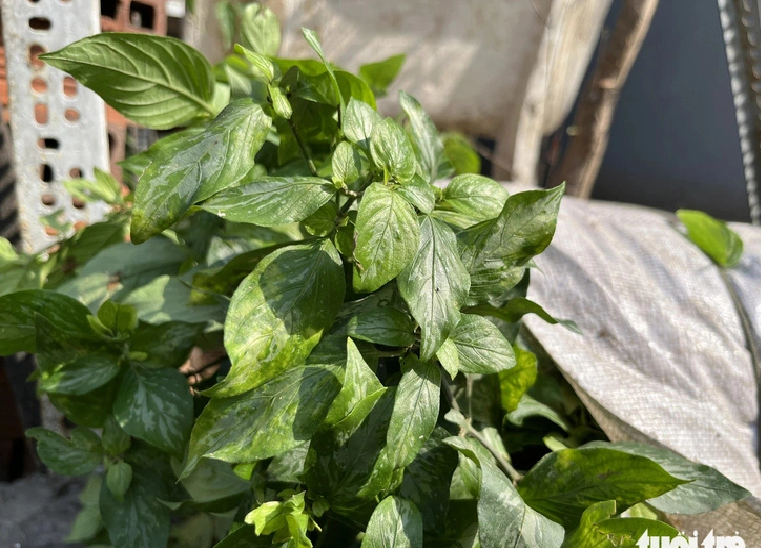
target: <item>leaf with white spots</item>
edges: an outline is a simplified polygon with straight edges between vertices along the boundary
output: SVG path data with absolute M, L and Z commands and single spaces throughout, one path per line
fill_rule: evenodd
M 444 147 L 432 119 L 422 110 L 421 106 L 415 98 L 400 90 L 399 95 L 400 106 L 409 118 L 411 135 L 416 147 L 417 159 L 423 173 L 423 177 L 427 182 L 434 183 L 440 165 L 443 160 Z
M 456 348 L 458 357 L 457 365 L 459 370 L 464 372 L 488 374 L 509 369 L 516 364 L 515 354 L 511 346 L 496 326 L 488 320 L 480 316 L 472 314 L 461 314 L 459 322 L 449 337 Z
M 166 548 L 170 529 L 170 514 L 169 507 L 161 501 L 167 499 L 169 495 L 166 487 L 154 471 L 132 463 L 132 478 L 122 500 L 117 500 L 105 482 L 101 485 L 100 502 L 101 514 L 111 542 L 115 548 Z
M 375 123 L 370 140 L 370 149 L 373 161 L 377 167 L 382 169 L 397 181 L 402 183 L 412 180 L 417 170 L 417 163 L 414 150 L 408 135 L 400 125 L 390 118 Z
M 133 436 L 143 439 L 155 447 L 182 458 L 193 423 L 193 402 L 186 379 L 180 372 L 174 369 L 149 369 L 139 365 L 132 364 L 121 382 L 113 408 L 113 413 L 123 430 Z
M 491 179 L 475 174 L 469 173 L 456 176 L 443 191 L 443 201 L 438 204 L 437 208 L 451 211 L 469 218 L 476 222 L 492 219 L 500 214 L 509 195 L 503 186 Z
M 335 399 L 326 418 L 326 424 L 332 425 L 346 418 L 361 401 L 379 391 L 385 391 L 385 389 L 362 357 L 353 340 L 348 337 L 347 342 L 347 364 L 343 385 L 338 395 Z
M 395 496 L 391 496 L 384 499 L 375 509 L 368 524 L 366 533 L 362 541 L 361 548 L 422 548 L 423 536 L 421 515 L 415 505 L 410 501 Z
M 37 452 L 43 463 L 56 473 L 73 477 L 87 475 L 95 470 L 102 460 L 102 451 L 99 437 L 88 429 L 79 427 L 73 430 L 70 439 L 65 438 L 59 434 L 42 428 L 33 428 L 26 431 L 26 436 L 37 439 Z
M 677 479 L 690 481 L 662 495 L 647 502 L 662 512 L 673 514 L 700 514 L 716 510 L 724 504 L 744 499 L 751 495 L 746 489 L 732 482 L 716 469 L 702 464 L 692 462 L 680 455 L 669 450 L 647 445 L 621 442 L 617 443 L 592 442 L 583 446 L 584 448 L 605 447 L 648 458 L 657 463 Z
M 240 285 L 233 295 L 225 322 L 225 346 L 232 363 L 231 369 L 224 381 L 207 390 L 207 394 L 218 397 L 228 397 L 241 394 L 270 379 L 292 366 L 303 363 L 322 335 L 332 324 L 344 299 L 345 277 L 341 259 L 330 240 L 324 239 L 312 243 L 281 248 L 267 255 Z
M 306 219 L 335 196 L 335 186 L 325 179 L 314 177 L 264 177 L 223 190 L 201 204 L 203 209 L 231 221 L 250 223 L 266 227 L 277 226 Z
M 497 218 L 481 222 L 459 233 L 458 240 L 462 260 L 471 274 L 470 303 L 474 305 L 500 295 L 520 282 L 527 263 L 532 257 L 542 252 L 551 242 L 555 232 L 560 202 L 564 189 L 563 185 L 547 190 L 532 190 L 519 193 L 509 197 Z
M 398 386 L 392 415 L 388 430 L 387 444 L 391 450 L 395 468 L 403 468 L 411 463 L 434 429 L 439 413 L 441 372 L 435 362 L 420 362 L 414 354 L 410 354 L 403 364 L 403 374 Z
M 370 105 L 352 98 L 348 103 L 343 123 L 343 128 L 346 136 L 352 143 L 356 144 L 365 150 L 369 150 L 370 144 L 370 139 L 375 125 L 381 122 L 381 117 Z
M 250 98 L 232 101 L 204 131 L 158 149 L 150 164 L 141 175 L 135 194 L 131 228 L 132 243 L 139 244 L 170 227 L 184 216 L 193 204 L 208 199 L 219 191 L 242 182 L 254 166 L 254 156 L 261 148 L 270 129 L 271 119 Z
M 480 469 L 480 481 L 477 488 L 478 494 L 477 510 L 478 514 L 479 536 L 481 546 L 493 548 L 558 548 L 563 544 L 564 530 L 562 526 L 536 512 L 521 498 L 513 484 L 499 469 L 488 452 L 477 442 L 471 439 L 460 437 L 451 437 L 444 441 L 460 452 Z
M 408 304 L 412 315 L 420 325 L 421 335 L 420 357 L 424 360 L 430 360 L 457 325 L 460 318 L 460 308 L 466 300 L 470 286 L 470 277 L 459 256 L 455 236 L 451 229 L 442 222 L 430 217 L 424 217 L 420 224 L 420 243 L 416 254 L 412 261 L 399 275 L 397 281 L 400 293 Z
M 358 292 L 372 292 L 395 278 L 412 260 L 418 248 L 419 226 L 413 207 L 395 191 L 380 183 L 374 183 L 367 189 L 359 207 L 356 224 L 356 245 L 355 250 L 356 266 L 354 270 L 354 289 Z
M 262 460 L 288 451 L 310 439 L 325 418 L 331 404 L 340 390 L 340 383 L 336 375 L 338 368 L 322 365 L 291 368 L 273 379 L 244 394 L 230 398 L 212 398 L 196 422 L 191 437 L 188 462 L 182 476 L 187 476 L 203 457 L 234 463 L 247 463 Z

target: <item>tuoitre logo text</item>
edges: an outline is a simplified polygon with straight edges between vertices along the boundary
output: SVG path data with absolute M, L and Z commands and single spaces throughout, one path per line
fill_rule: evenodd
M 645 531 L 636 544 L 637 548 L 747 548 L 744 540 L 736 531 L 734 536 L 715 536 L 712 529 L 700 543 L 696 530 L 691 537 L 683 536 L 672 538 L 661 536 L 650 536 L 648 531 Z

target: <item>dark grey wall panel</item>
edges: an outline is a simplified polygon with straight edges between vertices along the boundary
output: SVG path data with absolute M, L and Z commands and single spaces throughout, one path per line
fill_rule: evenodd
M 740 147 L 718 8 L 715 0 L 661 0 L 639 56 L 623 89 L 612 127 L 609 144 L 594 191 L 594 198 L 635 203 L 671 210 L 680 208 L 699 209 L 723 219 L 749 221 L 749 212 Z

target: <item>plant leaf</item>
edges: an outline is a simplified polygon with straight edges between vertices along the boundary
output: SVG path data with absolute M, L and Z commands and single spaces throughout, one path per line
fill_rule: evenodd
M 472 307 L 469 311 L 475 313 L 492 316 L 509 323 L 514 323 L 519 321 L 524 315 L 533 313 L 537 315 L 549 324 L 558 324 L 575 333 L 581 334 L 581 331 L 575 321 L 567 319 L 557 319 L 545 311 L 542 306 L 535 302 L 523 297 L 517 297 L 509 299 L 501 308 L 496 308 L 489 304 L 483 304 Z
M 307 218 L 303 220 L 303 226 L 305 231 L 313 236 L 324 237 L 329 236 L 336 228 L 335 222 L 338 211 L 334 201 L 328 201 Z
M 110 492 L 116 500 L 123 501 L 125 495 L 132 481 L 132 468 L 127 462 L 121 461 L 108 466 L 106 477 L 106 484 Z
M 179 457 L 183 456 L 193 423 L 193 403 L 185 377 L 175 369 L 150 369 L 132 364 L 121 382 L 113 408 L 114 415 L 122 429 L 130 435 L 143 439 L 155 447 Z
M 293 111 L 287 96 L 280 87 L 274 84 L 269 84 L 268 87 L 269 96 L 272 102 L 273 111 L 281 118 L 290 119 L 292 115 Z
M 457 454 L 453 449 L 441 442 L 450 435 L 444 428 L 436 428 L 418 453 L 414 461 L 407 466 L 399 491 L 400 496 L 411 501 L 419 508 L 423 521 L 423 526 L 426 531 L 438 531 L 444 528 L 449 507 L 450 485 L 452 476 L 458 463 Z
M 360 403 L 366 402 L 362 405 L 372 405 L 384 393 L 385 389 L 363 358 L 352 339 L 347 338 L 347 351 L 346 372 L 342 388 L 332 404 L 325 421 L 326 425 L 334 425 L 351 415 Z
M 83 476 L 93 472 L 102 461 L 102 454 L 100 450 L 100 440 L 96 434 L 85 428 L 77 428 L 72 431 L 70 440 L 56 433 L 42 428 L 32 428 L 25 432 L 28 437 L 37 439 L 37 453 L 44 464 L 57 473 L 68 476 Z
M 534 256 L 542 252 L 550 243 L 555 231 L 560 200 L 565 188 L 561 185 L 549 190 L 526 191 L 509 197 L 499 216 L 492 220 L 482 222 L 457 234 L 463 262 L 471 274 L 470 304 L 475 304 L 499 295 L 519 282 L 523 275 L 524 265 Z
M 37 314 L 35 324 L 37 336 L 37 358 L 41 373 L 38 383 L 39 389 L 49 393 L 68 395 L 84 395 L 107 383 L 117 376 L 121 368 L 119 354 L 97 341 L 89 341 L 73 337 L 42 316 Z
M 369 104 L 374 110 L 376 107 L 375 97 L 370 87 L 367 83 L 350 72 L 342 70 L 337 70 L 334 72 L 344 106 L 349 100 L 354 99 Z
M 103 427 L 101 442 L 103 448 L 108 455 L 119 455 L 127 451 L 131 444 L 130 436 L 122 430 L 115 418 L 110 414 Z
M 408 304 L 412 315 L 420 325 L 421 333 L 420 356 L 422 360 L 430 360 L 442 344 L 460 322 L 460 308 L 467 298 L 470 285 L 470 277 L 458 254 L 455 235 L 445 224 L 431 217 L 423 217 L 420 223 L 420 244 L 415 256 L 399 275 L 397 281 L 400 293 Z
M 0 296 L 0 355 L 7 355 L 19 352 L 35 353 L 37 349 L 36 341 L 35 314 L 41 315 L 62 331 L 76 337 L 93 337 L 93 333 L 87 318 L 90 314 L 88 309 L 79 302 L 69 297 L 50 290 L 31 289 Z
M 100 501 L 101 514 L 112 544 L 116 548 L 134 548 L 138 546 L 146 548 L 165 548 L 168 541 L 170 526 L 169 508 L 160 501 L 168 498 L 167 488 L 160 481 L 156 481 L 155 474 L 147 472 L 140 466 L 132 465 L 133 477 L 122 501 L 116 499 L 104 481 L 101 488 Z
M 229 104 L 224 110 L 203 132 L 159 149 L 140 178 L 135 195 L 131 225 L 131 235 L 133 243 L 138 244 L 170 227 L 184 215 L 193 204 L 207 199 L 222 190 L 238 183 L 250 172 L 254 165 L 254 156 L 262 146 L 270 128 L 271 120 L 252 99 L 239 99 Z
M 137 327 L 138 321 L 136 310 L 131 305 L 117 303 L 109 300 L 103 303 L 99 308 L 97 316 L 104 326 L 114 333 L 130 333 Z
M 561 548 L 615 548 L 625 546 L 634 548 L 638 540 L 646 533 L 650 536 L 673 538 L 679 535 L 679 532 L 663 522 L 651 519 L 635 518 L 609 518 L 616 514 L 616 503 L 613 499 L 596 503 L 588 507 L 583 513 L 579 527 L 567 534 L 563 544 Z
M 548 405 L 533 398 L 527 394 L 524 394 L 519 401 L 515 410 L 505 415 L 505 421 L 513 424 L 519 427 L 523 427 L 526 419 L 536 417 L 540 417 L 553 422 L 563 430 L 568 432 L 568 427 L 563 418 L 552 408 Z
M 211 301 L 215 304 L 201 305 L 193 304 L 191 289 L 180 278 L 166 275 L 155 278 L 147 284 L 133 291 L 123 300 L 137 309 L 139 320 L 153 324 L 162 324 L 168 322 L 184 322 L 194 324 L 207 324 L 218 325 L 224 321 L 224 310 L 217 300 Z
M 361 548 L 422 548 L 423 537 L 422 520 L 420 513 L 413 502 L 394 496 L 389 496 L 380 502 L 373 513 L 367 527 L 367 530 L 361 544 Z
M 335 184 L 339 186 L 348 186 L 358 179 L 362 168 L 360 155 L 356 147 L 346 141 L 342 141 L 337 145 L 332 157 L 332 170 L 333 174 L 332 178 Z
M 354 289 L 358 292 L 367 292 L 374 291 L 396 277 L 412 260 L 418 248 L 419 236 L 419 225 L 412 206 L 397 193 L 380 183 L 374 183 L 367 189 L 359 207 L 356 224 L 356 239 L 355 256 L 358 263 L 354 271 Z
M 101 428 L 110 414 L 118 385 L 118 378 L 86 394 L 79 396 L 74 396 L 50 393 L 48 396 L 51 402 L 58 409 L 71 421 L 89 428 Z
M 406 57 L 404 53 L 391 56 L 382 62 L 371 63 L 360 66 L 358 72 L 358 76 L 368 84 L 376 96 L 381 97 L 387 95 L 387 89 L 395 79 L 404 64 Z
M 312 438 L 305 465 L 305 478 L 311 495 L 325 497 L 333 511 L 341 515 L 365 514 L 367 506 L 380 491 L 387 487 L 390 479 L 389 475 L 376 469 L 376 465 L 385 455 L 386 436 L 394 402 L 395 388 L 376 391 L 357 404 L 348 416 L 334 425 L 332 429 L 320 432 Z
M 674 477 L 687 482 L 656 498 L 648 500 L 648 504 L 667 514 L 700 514 L 713 511 L 725 504 L 743 499 L 751 495 L 746 489 L 732 482 L 716 469 L 708 466 L 692 462 L 677 453 L 662 448 L 632 443 L 609 443 L 590 442 L 582 448 L 605 447 L 648 458 L 661 466 Z
M 411 346 L 415 341 L 414 333 L 415 329 L 415 324 L 408 315 L 396 308 L 388 306 L 377 310 L 357 315 L 350 320 L 348 326 L 348 334 L 352 337 L 377 344 L 388 346 L 403 347 Z
M 242 12 L 240 23 L 240 33 L 243 46 L 256 53 L 267 56 L 272 56 L 276 55 L 281 43 L 281 34 L 280 25 L 276 16 L 269 8 L 258 3 L 253 2 L 246 5 Z
M 444 148 L 444 155 L 450 164 L 456 175 L 468 173 L 478 174 L 481 173 L 481 159 L 478 153 L 474 149 L 470 141 L 465 136 L 460 133 L 454 132 L 441 133 L 441 137 Z
M 477 505 L 480 545 L 498 548 L 559 548 L 563 541 L 563 527 L 538 513 L 522 499 L 510 480 L 499 470 L 489 454 L 473 440 L 459 437 L 450 437 L 444 442 L 456 449 L 476 465 L 480 470 L 480 480 L 478 484 L 478 501 Z
M 312 29 L 302 28 L 302 32 L 307 43 L 320 58 L 333 84 L 335 94 L 340 103 L 339 106 L 339 119 L 343 118 L 346 107 L 346 102 L 341 92 L 338 80 L 332 66 L 328 62 L 323 51 L 316 34 Z
M 339 392 L 340 384 L 335 374 L 336 369 L 328 366 L 315 365 L 292 368 L 244 394 L 230 398 L 212 398 L 196 422 L 191 437 L 188 461 L 181 477 L 186 477 L 203 457 L 234 463 L 247 463 L 265 459 L 295 448 L 313 435 L 324 419 L 333 400 Z
M 325 179 L 314 177 L 263 177 L 244 184 L 228 188 L 216 194 L 200 205 L 205 210 L 234 222 L 245 222 L 267 227 L 277 226 L 306 219 L 335 196 L 335 186 Z
M 570 528 L 577 526 L 584 510 L 596 502 L 615 499 L 621 512 L 632 505 L 664 494 L 687 482 L 674 477 L 653 460 L 611 448 L 598 446 L 582 449 L 567 449 L 547 454 L 528 472 L 517 487 L 521 495 L 532 507 L 546 516 L 561 523 Z
M 201 53 L 175 38 L 131 33 L 104 33 L 84 38 L 58 51 L 40 55 L 40 59 L 70 74 L 81 83 L 95 91 L 104 101 L 128 118 L 151 129 L 170 129 L 184 124 L 195 118 L 213 113 L 212 103 L 214 83 L 211 67 Z
M 403 374 L 398 386 L 387 437 L 387 444 L 393 455 L 394 468 L 403 468 L 411 463 L 434 429 L 439 413 L 441 373 L 435 362 L 420 362 L 414 354 L 409 354 L 403 363 Z
M 459 356 L 457 348 L 454 343 L 450 338 L 447 338 L 438 350 L 436 356 L 441 366 L 445 369 L 452 380 L 456 377 L 459 370 Z
M 470 373 L 493 373 L 510 369 L 517 363 L 512 347 L 499 330 L 492 322 L 480 316 L 472 314 L 461 314 L 459 322 L 449 337 L 457 349 L 459 370 Z
M 687 229 L 687 236 L 696 245 L 711 259 L 720 266 L 730 268 L 736 265 L 740 261 L 743 251 L 743 242 L 739 235 L 727 227 L 726 223 L 699 211 L 685 210 L 678 210 L 677 215 Z
M 503 410 L 507 413 L 511 413 L 517 409 L 522 397 L 525 395 L 527 389 L 535 384 L 537 377 L 537 358 L 534 353 L 523 349 L 516 345 L 513 349 L 516 361 L 516 365 L 510 369 L 499 371 L 500 397 Z
M 377 167 L 381 168 L 399 182 L 403 183 L 411 180 L 417 171 L 417 163 L 415 157 L 415 152 L 408 136 L 402 127 L 389 117 L 375 123 L 370 139 L 370 150 L 373 161 Z
M 368 104 L 354 99 L 350 99 L 347 106 L 343 124 L 343 130 L 348 140 L 367 151 L 370 151 L 370 139 L 374 129 L 382 120 L 379 114 Z
M 409 202 L 420 210 L 421 213 L 428 215 L 433 212 L 435 205 L 435 197 L 434 188 L 422 179 L 419 175 L 415 175 L 413 179 L 398 188 L 397 191 Z
M 443 158 L 443 146 L 433 121 L 422 109 L 418 101 L 400 89 L 399 94 L 400 106 L 409 118 L 411 135 L 416 147 L 416 157 L 422 172 L 423 179 L 430 184 L 434 182 Z
M 310 244 L 292 246 L 276 250 L 266 256 L 236 290 L 232 298 L 225 323 L 225 345 L 232 363 L 230 372 L 225 380 L 207 391 L 210 396 L 228 397 L 240 394 L 274 377 L 291 366 L 303 363 L 326 329 L 332 324 L 344 299 L 345 279 L 341 259 L 330 240 L 324 239 Z
M 94 311 L 108 298 L 123 302 L 130 292 L 143 286 L 163 275 L 178 275 L 181 266 L 188 258 L 188 250 L 163 236 L 153 238 L 139 247 L 130 243 L 113 245 L 101 251 L 79 270 L 77 277 L 70 279 L 57 288 L 59 292 L 78 299 Z
M 443 200 L 438 207 L 450 210 L 478 221 L 493 219 L 500 214 L 509 195 L 502 185 L 491 179 L 475 174 L 470 173 L 456 176 L 443 191 Z
M 63 182 L 64 187 L 72 197 L 87 202 L 91 202 L 101 200 L 109 204 L 119 204 L 123 203 L 123 199 L 121 189 L 121 185 L 111 174 L 94 167 L 95 180 L 79 179 L 67 180 Z
M 254 526 L 250 525 L 242 525 L 230 533 L 212 548 L 282 548 L 282 544 L 275 545 L 269 536 L 262 537 L 256 536 Z
M 143 323 L 131 334 L 129 341 L 129 347 L 131 351 L 145 353 L 146 357 L 141 363 L 147 367 L 160 368 L 164 367 L 176 368 L 182 365 L 187 359 L 194 344 L 196 337 L 203 329 L 202 325 L 177 321 L 172 321 L 155 325 Z

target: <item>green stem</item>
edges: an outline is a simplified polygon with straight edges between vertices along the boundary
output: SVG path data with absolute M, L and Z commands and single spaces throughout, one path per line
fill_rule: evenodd
M 372 174 L 368 174 L 367 178 L 357 191 L 353 191 L 349 189 L 342 189 L 341 192 L 348 196 L 347 200 L 338 212 L 337 217 L 339 219 L 343 218 L 348 212 L 355 201 L 363 195 L 364 191 L 372 182 Z
M 309 151 L 302 139 L 292 119 L 289 117 L 288 122 L 289 126 L 309 168 L 313 176 L 317 177 L 318 173 Z
M 472 426 L 471 417 L 466 417 L 467 422 L 464 429 L 464 433 L 478 440 L 494 457 L 500 467 L 503 471 L 511 480 L 515 485 L 523 477 L 504 457 L 481 433 Z M 452 391 L 451 387 L 448 382 L 443 382 L 445 389 L 445 393 L 452 408 L 456 411 L 461 413 L 459 405 Z
M 323 526 L 319 536 L 318 537 L 314 548 L 322 548 L 324 544 L 327 537 L 327 533 L 330 525 L 330 517 Z

